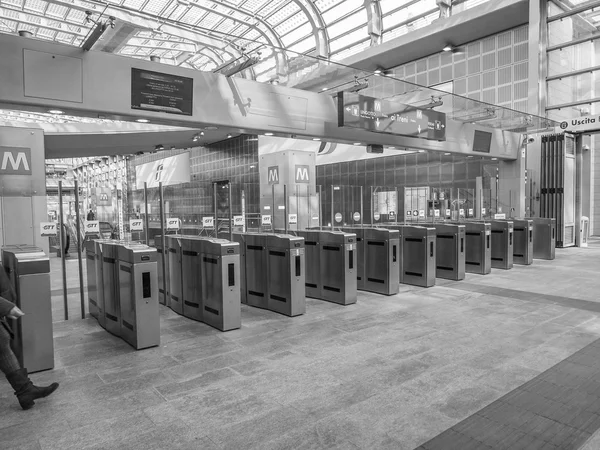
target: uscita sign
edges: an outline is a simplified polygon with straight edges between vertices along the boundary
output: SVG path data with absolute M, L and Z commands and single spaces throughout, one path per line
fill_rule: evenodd
M 597 130 L 600 130 L 600 116 L 589 116 L 574 118 L 560 123 L 560 131 L 575 132 L 585 132 Z

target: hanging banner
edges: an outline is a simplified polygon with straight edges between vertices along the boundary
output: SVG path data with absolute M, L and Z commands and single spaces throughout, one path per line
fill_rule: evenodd
M 136 177 L 136 189 L 144 189 L 144 183 L 147 183 L 147 188 L 154 188 L 158 187 L 160 182 L 164 186 L 186 183 L 191 181 L 190 172 L 190 154 L 187 152 L 178 155 L 162 159 L 152 162 L 140 165 L 135 167 Z

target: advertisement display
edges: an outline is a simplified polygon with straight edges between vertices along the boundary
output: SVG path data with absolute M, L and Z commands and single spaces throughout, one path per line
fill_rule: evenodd
M 140 165 L 135 168 L 136 172 L 136 189 L 143 189 L 145 181 L 147 184 L 148 188 L 153 188 L 158 187 L 160 182 L 165 186 L 190 182 L 190 156 L 188 152 L 182 154 Z
M 131 103 L 132 109 L 154 111 L 175 114 L 187 115 L 192 116 L 193 98 L 193 79 L 174 75 L 132 68 Z

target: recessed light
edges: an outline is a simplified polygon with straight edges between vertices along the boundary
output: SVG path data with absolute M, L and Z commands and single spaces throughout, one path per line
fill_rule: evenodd
M 231 138 L 232 136 L 233 135 L 229 134 L 228 133 L 227 138 Z
M 155 146 L 155 150 L 164 150 L 164 146 L 161 144 Z
M 356 142 L 352 145 L 361 145 L 361 143 L 360 142 Z
M 171 146 L 171 150 L 175 150 L 175 146 Z
M 472 155 L 468 155 L 467 158 L 473 158 L 473 156 Z
M 147 119 L 136 119 L 137 122 L 142 123 L 147 123 L 150 121 Z
M 423 153 L 426 151 L 424 150 L 418 150 L 418 153 Z
M 376 74 L 381 74 L 382 72 L 382 70 L 378 69 L 373 72 Z
M 492 161 L 496 161 L 498 159 L 494 157 L 495 158 L 491 158 Z
M 453 47 L 450 45 L 446 45 L 443 49 L 444 52 L 449 52 L 453 50 Z
M 446 156 L 448 156 L 452 154 L 448 152 L 447 152 L 443 154 Z
M 270 132 L 267 132 L 263 134 L 266 136 L 273 136 L 274 133 Z
M 318 138 L 313 138 L 313 141 L 319 141 L 322 139 Z
M 48 113 L 53 114 L 63 114 L 65 113 L 61 110 L 56 109 L 55 109 L 48 110 Z
M 321 91 L 325 91 L 329 89 L 328 87 L 323 87 L 321 90 Z

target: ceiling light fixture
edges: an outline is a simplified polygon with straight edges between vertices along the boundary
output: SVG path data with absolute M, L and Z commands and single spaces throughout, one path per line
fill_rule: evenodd
M 361 143 L 360 142 L 356 142 L 352 145 L 361 145 Z
M 137 122 L 142 123 L 147 123 L 150 121 L 147 119 L 136 119 Z
M 263 134 L 266 136 L 272 136 L 275 134 L 271 132 L 267 132 Z
M 319 141 L 322 139 L 318 138 L 313 138 L 313 141 Z
M 445 52 L 449 52 L 453 50 L 455 48 L 452 45 L 448 44 L 443 48 L 444 53 Z
M 53 114 L 63 114 L 65 113 L 61 110 L 56 109 L 55 109 L 48 110 L 48 113 Z
M 227 138 L 231 138 L 232 136 L 233 135 L 229 134 L 228 133 Z

